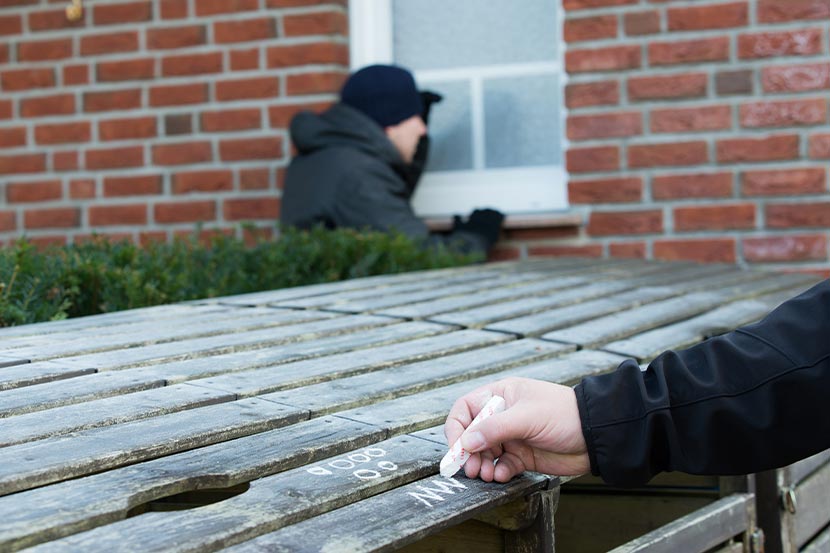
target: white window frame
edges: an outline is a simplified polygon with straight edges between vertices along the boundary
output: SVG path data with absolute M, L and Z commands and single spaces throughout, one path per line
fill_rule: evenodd
M 475 170 L 431 172 L 423 175 L 412 201 L 415 212 L 424 217 L 437 217 L 468 212 L 475 208 L 492 207 L 511 214 L 532 213 L 546 213 L 567 209 L 567 175 L 564 165 L 564 156 L 568 145 L 564 132 L 566 111 L 563 104 L 560 108 L 563 125 L 561 130 L 562 166 L 533 166 L 498 169 L 483 169 L 484 145 L 483 122 L 473 117 L 473 154 Z M 392 0 L 349 0 L 350 39 L 350 63 L 352 70 L 376 63 L 388 64 L 393 62 Z M 520 75 L 523 70 L 545 69 L 557 71 L 563 91 L 567 77 L 562 61 L 565 48 L 559 32 L 558 44 L 559 60 L 551 63 L 523 64 L 521 68 L 506 71 Z M 472 101 L 474 105 L 483 102 L 480 77 L 487 76 L 487 68 L 475 68 L 479 87 L 474 84 Z M 443 78 L 441 71 L 415 71 L 416 80 Z M 560 5 L 557 20 L 561 28 L 564 15 Z M 464 70 L 453 69 L 452 73 L 458 77 L 464 76 Z M 505 68 L 500 68 L 498 75 L 503 77 Z

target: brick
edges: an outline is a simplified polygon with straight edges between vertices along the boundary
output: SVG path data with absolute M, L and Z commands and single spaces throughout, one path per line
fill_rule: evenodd
M 785 2 L 778 0 L 759 0 L 757 8 L 758 17 L 758 21 L 762 23 L 777 23 L 801 20 L 830 19 L 830 0 L 788 0 Z
M 568 226 L 566 227 L 546 227 L 506 229 L 502 231 L 502 235 L 503 239 L 511 241 L 528 241 L 551 240 L 559 240 L 569 238 L 579 238 L 579 228 L 575 226 Z
M 91 126 L 90 122 L 85 121 L 81 122 L 76 122 L 38 125 L 35 128 L 35 142 L 40 145 L 47 145 L 71 143 L 83 143 L 91 141 Z
M 180 27 L 166 28 L 148 29 L 146 33 L 148 49 L 172 49 L 198 46 L 206 44 L 207 40 L 207 34 L 205 25 L 189 25 Z
M 80 169 L 79 155 L 77 151 L 59 151 L 52 153 L 52 166 L 55 171 L 76 171 Z
M 718 140 L 716 144 L 716 158 L 719 163 L 756 162 L 796 159 L 800 158 L 799 149 L 799 137 L 795 135 L 781 135 L 759 138 L 739 138 Z
M 302 111 L 310 111 L 319 113 L 327 109 L 331 106 L 331 102 L 317 102 L 311 103 L 285 105 L 278 105 L 269 107 L 269 120 L 271 128 L 288 128 L 293 117 L 298 113 Z
M 706 96 L 708 77 L 705 73 L 693 73 L 689 74 L 630 78 L 627 84 L 627 91 L 630 101 L 642 101 L 664 99 L 694 98 Z
M 153 156 L 153 163 L 160 165 L 177 165 L 209 162 L 213 159 L 211 146 L 210 142 L 204 141 L 199 142 L 191 142 L 183 143 L 154 145 L 152 150 Z
M 246 225 L 242 230 L 243 234 L 243 240 L 246 246 L 253 247 L 262 242 L 272 241 L 275 236 L 274 228 L 263 228 Z
M 348 45 L 344 44 L 328 42 L 317 42 L 313 43 L 273 46 L 266 49 L 266 63 L 269 68 L 295 67 L 314 64 L 338 64 L 347 66 L 349 57 Z
M 820 202 L 777 204 L 766 204 L 766 222 L 768 228 L 826 227 L 830 229 L 830 202 Z
M 717 95 L 752 94 L 753 90 L 753 70 L 737 70 L 733 71 L 722 71 L 715 74 L 715 87 Z
M 25 146 L 27 142 L 26 135 L 26 127 L 16 127 L 14 128 L 0 128 L 0 148 L 8 148 Z
M 195 83 L 193 84 L 171 85 L 157 86 L 151 87 L 149 91 L 149 100 L 150 106 L 155 107 L 196 104 L 208 102 L 208 85 L 203 83 Z
M 766 102 L 757 102 L 740 105 L 740 122 L 743 127 L 751 128 L 813 125 L 824 124 L 827 120 L 827 104 L 825 99 L 808 99 L 804 100 Z
M 169 19 L 180 19 L 188 17 L 188 0 L 160 0 L 159 10 L 162 19 L 168 20 Z
M 815 159 L 830 159 L 830 134 L 815 134 L 810 137 L 809 142 L 809 157 Z
M 230 13 L 236 13 L 242 11 L 249 11 L 259 9 L 259 0 L 196 0 L 195 10 L 197 16 L 209 16 Z
M 701 198 L 720 198 L 731 197 L 733 193 L 733 178 L 731 173 L 695 173 L 693 174 L 671 175 L 654 176 L 652 182 L 652 197 L 656 200 L 667 200 Z
M 590 257 L 595 258 L 602 257 L 603 251 L 601 244 L 585 244 L 583 245 L 541 245 L 528 247 L 528 255 L 532 257 L 560 257 L 564 256 L 571 257 Z M 514 258 L 503 257 L 495 260 L 506 260 Z
M 271 197 L 261 197 L 257 198 L 238 198 L 225 200 L 223 204 L 223 214 L 226 221 L 235 221 L 257 219 L 275 220 L 279 217 L 280 209 L 280 199 Z
M 98 127 L 100 140 L 106 141 L 151 138 L 157 136 L 157 123 L 155 117 L 140 117 L 138 118 L 124 118 L 105 120 L 100 121 Z
M 216 205 L 214 201 L 194 201 L 190 202 L 162 203 L 154 205 L 154 218 L 157 223 L 194 223 L 214 220 L 216 216 Z
M 189 114 L 169 114 L 164 117 L 165 135 L 170 136 L 189 134 L 193 132 L 192 116 Z
M 653 258 L 663 260 L 686 260 L 707 263 L 734 263 L 736 259 L 736 244 L 734 239 L 726 238 L 708 238 L 699 240 L 656 240 L 653 245 Z
M 11 100 L 0 100 L 0 119 L 11 119 L 13 114 L 13 105 Z
M 50 68 L 29 68 L 25 69 L 10 70 L 0 73 L 0 85 L 4 91 L 9 92 L 26 90 L 38 88 L 43 88 L 54 87 L 56 83 L 54 70 Z
M 283 27 L 286 36 L 329 35 L 348 35 L 348 19 L 345 13 L 331 11 L 329 12 L 317 12 L 304 14 L 290 15 L 283 16 Z
M 0 44 L 0 64 L 5 64 L 10 62 L 10 48 L 8 44 Z
M 746 1 L 741 2 L 723 3 L 710 5 L 687 7 L 668 8 L 667 13 L 668 27 L 670 31 L 694 31 L 712 29 L 723 29 L 747 26 L 748 20 L 748 7 Z
M 808 64 L 767 67 L 763 68 L 761 74 L 762 86 L 765 92 L 799 92 L 830 89 L 830 63 L 818 63 L 814 64 Z
M 27 239 L 31 244 L 40 250 L 44 250 L 48 248 L 65 246 L 68 242 L 67 236 L 63 235 L 41 235 L 39 236 L 28 236 Z
M 616 258 L 645 259 L 647 253 L 646 248 L 646 244 L 642 242 L 625 242 L 621 243 L 613 243 L 609 244 L 609 256 Z
M 661 210 L 645 210 L 641 211 L 623 211 L 607 212 L 593 211 L 590 215 L 587 230 L 588 234 L 592 236 L 626 235 L 633 234 L 651 234 L 663 232 L 663 218 Z
M 623 113 L 613 113 L 594 115 L 570 115 L 567 120 L 567 137 L 572 140 L 582 140 L 634 136 L 642 134 L 642 115 L 638 112 L 627 112 Z
M 247 108 L 243 109 L 227 110 L 202 113 L 200 117 L 200 127 L 203 132 L 220 132 L 235 131 L 261 128 L 261 114 L 259 108 Z
M 85 92 L 83 96 L 84 106 L 84 112 L 122 111 L 132 109 L 137 109 L 141 107 L 141 89 L 126 89 L 124 90 L 93 92 Z
M 682 232 L 712 230 L 726 230 L 753 229 L 755 225 L 755 204 L 732 204 L 726 205 L 679 207 L 674 209 L 674 225 L 675 231 Z
M 568 198 L 570 204 L 587 204 L 633 202 L 638 202 L 642 201 L 643 182 L 641 177 L 622 177 L 620 178 L 597 179 L 581 181 L 569 181 L 568 186 Z
M 85 152 L 85 167 L 90 170 L 113 169 L 144 166 L 144 148 L 141 146 L 129 146 L 116 148 L 89 150 Z
M 215 73 L 221 72 L 223 67 L 222 62 L 222 52 L 214 52 L 212 53 L 194 54 L 171 56 L 162 59 L 162 75 L 166 77 L 171 76 L 182 76 Z
M 292 95 L 317 94 L 320 93 L 335 93 L 339 91 L 346 77 L 346 72 L 320 72 L 291 75 L 287 76 L 287 94 Z
M 330 5 L 334 5 L 338 4 L 345 7 L 348 6 L 348 0 L 266 0 L 266 6 L 269 8 L 276 8 L 314 6 L 325 4 Z
M 31 31 L 43 31 L 81 28 L 85 26 L 85 22 L 83 18 L 78 21 L 71 21 L 66 18 L 65 11 L 65 7 L 58 9 L 52 9 L 45 11 L 33 12 L 28 15 L 28 26 Z
M 636 12 L 624 14 L 624 26 L 625 34 L 629 36 L 639 36 L 660 33 L 660 17 L 657 11 L 652 10 L 644 12 Z
M 98 4 L 93 7 L 93 20 L 95 25 L 101 25 L 144 22 L 152 20 L 152 6 L 149 0 L 114 4 Z
M 277 34 L 276 19 L 269 17 L 258 18 L 246 20 L 220 21 L 214 23 L 214 41 L 219 44 L 226 43 L 246 42 L 267 40 L 275 38 Z
M 267 159 L 271 160 L 283 157 L 283 143 L 281 137 L 264 137 L 260 138 L 251 138 L 228 140 L 224 140 L 219 144 L 220 159 L 223 161 L 237 161 L 259 159 Z
M 60 60 L 70 58 L 73 54 L 71 38 L 56 39 L 43 41 L 23 42 L 17 44 L 17 62 L 32 62 L 56 60 Z
M 648 55 L 651 65 L 668 65 L 720 61 L 729 61 L 729 37 L 716 37 L 711 38 L 672 42 L 657 42 L 648 44 Z
M 566 106 L 571 109 L 605 105 L 618 105 L 620 100 L 619 85 L 618 81 L 605 81 L 601 82 L 568 84 L 565 89 L 565 98 Z
M 12 231 L 16 230 L 16 213 L 12 211 L 0 211 L 0 232 Z
M 230 65 L 232 71 L 242 71 L 260 69 L 260 53 L 259 48 L 251 48 L 249 49 L 235 50 L 230 52 Z
M 824 168 L 814 167 L 816 168 L 793 168 L 778 170 L 766 170 L 746 171 L 742 173 L 742 182 L 741 191 L 743 196 L 784 196 L 804 194 L 819 194 L 826 191 L 826 173 Z
M 168 241 L 167 232 L 163 231 L 154 231 L 150 232 L 139 232 L 139 244 L 145 247 L 152 244 L 164 243 Z
M 161 175 L 132 175 L 134 176 L 116 177 L 108 177 L 103 180 L 103 192 L 105 197 L 137 196 L 146 195 L 157 195 L 163 192 Z
M 88 212 L 90 225 L 95 227 L 104 226 L 146 225 L 148 221 L 147 212 L 147 206 L 144 204 L 133 204 L 129 205 L 100 205 L 90 206 Z
M 106 62 L 97 64 L 96 69 L 96 74 L 98 82 L 112 82 L 134 80 L 146 80 L 154 78 L 155 70 L 155 60 L 151 58 L 142 58 L 144 59 L 124 60 L 120 60 L 116 62 Z
M 273 76 L 263 77 L 222 81 L 216 83 L 216 99 L 220 101 L 230 101 L 246 99 L 257 99 L 270 98 L 278 96 L 280 92 L 279 79 Z
M 40 202 L 58 200 L 62 199 L 62 186 L 61 181 L 57 180 L 44 181 L 13 183 L 8 184 L 6 190 L 6 198 L 9 203 L 17 203 Z
M 60 115 L 67 115 L 75 113 L 75 98 L 73 94 L 59 94 L 57 95 L 36 97 L 32 98 L 23 98 L 20 102 L 20 112 L 23 117 L 38 117 Z
M 86 65 L 67 65 L 62 68 L 63 76 L 63 82 L 64 86 L 68 86 L 88 84 L 89 82 L 89 67 Z
M 628 150 L 628 161 L 630 167 L 649 167 L 694 165 L 708 162 L 707 144 L 701 141 L 696 142 L 676 142 L 664 144 L 653 144 L 631 145 Z
M 270 188 L 271 181 L 270 176 L 270 170 L 265 166 L 264 168 L 242 169 L 239 170 L 239 182 L 241 190 L 261 190 Z
M 601 15 L 570 19 L 566 19 L 564 23 L 564 40 L 569 43 L 589 40 L 593 40 L 613 38 L 617 38 L 617 17 L 613 15 Z
M 751 59 L 783 56 L 814 55 L 821 53 L 822 47 L 822 30 L 818 28 L 812 28 L 787 31 L 740 35 L 738 43 L 738 56 L 742 59 Z
M 22 17 L 19 15 L 9 15 L 7 16 L 0 16 L 0 36 L 9 35 L 21 34 L 23 30 L 22 21 Z
M 139 46 L 138 32 L 121 31 L 119 32 L 80 37 L 80 52 L 82 56 L 94 56 L 137 51 Z
M 732 123 L 731 110 L 730 106 L 708 106 L 702 107 L 679 109 L 678 108 L 653 110 L 650 115 L 651 131 L 657 133 L 680 133 L 706 131 L 723 130 L 731 128 Z
M 48 209 L 33 209 L 27 210 L 24 214 L 24 228 L 28 230 L 33 229 L 58 228 L 72 228 L 80 226 L 80 211 L 76 208 L 52 208 Z
M 620 151 L 618 147 L 614 146 L 601 146 L 597 147 L 577 148 L 570 148 L 566 153 L 566 163 L 568 171 L 573 173 L 617 170 L 620 166 Z
M 34 154 L 17 154 L 9 156 L 0 156 L 0 174 L 18 174 L 44 172 L 46 168 L 46 159 L 45 154 L 39 153 Z
M 742 243 L 742 248 L 744 259 L 749 262 L 787 262 L 828 260 L 828 239 L 822 235 L 789 235 L 787 236 L 776 236 L 752 238 L 743 238 Z
M 184 194 L 196 192 L 209 192 L 228 191 L 233 189 L 233 175 L 231 171 L 227 170 L 205 170 L 203 171 L 193 171 L 176 173 L 173 177 L 172 182 L 172 192 L 175 194 Z
M 70 181 L 69 186 L 69 197 L 72 199 L 88 199 L 96 197 L 96 184 L 94 180 L 90 179 L 78 179 Z
M 569 73 L 577 73 L 607 71 L 615 71 L 639 68 L 641 64 L 641 48 L 637 45 L 630 45 L 626 46 L 617 46 L 585 50 L 571 50 L 566 53 L 566 68 Z
M 563 0 L 563 5 L 566 10 L 578 10 L 595 8 L 600 7 L 620 6 L 637 4 L 640 0 Z

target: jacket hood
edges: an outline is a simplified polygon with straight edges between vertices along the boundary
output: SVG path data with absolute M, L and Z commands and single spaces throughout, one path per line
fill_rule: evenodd
M 379 125 L 358 110 L 339 102 L 321 114 L 316 114 L 308 111 L 300 113 L 293 118 L 290 128 L 291 138 L 298 151 L 304 154 L 331 147 L 342 147 L 353 148 L 380 159 L 393 166 L 403 165 L 403 160 L 400 154 Z

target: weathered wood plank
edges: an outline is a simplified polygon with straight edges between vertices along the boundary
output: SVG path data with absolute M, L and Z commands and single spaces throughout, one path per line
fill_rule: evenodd
M 37 547 L 33 551 L 79 550 L 90 551 L 130 550 L 192 552 L 211 551 L 247 540 L 425 477 L 435 475 L 444 448 L 430 442 L 404 436 L 385 441 L 307 466 L 254 481 L 245 493 L 213 505 L 208 505 L 195 510 L 175 512 L 152 512 Z M 423 512 L 415 502 L 409 514 L 416 517 Z
M 645 305 L 628 310 L 622 315 L 615 314 L 547 333 L 541 338 L 560 342 L 577 344 L 583 347 L 594 347 L 663 325 L 673 323 L 698 314 L 718 306 L 721 302 L 720 296 L 707 292 L 697 292 Z
M 830 526 L 813 539 L 802 551 L 802 553 L 826 553 L 830 552 Z
M 670 298 L 677 293 L 670 287 L 645 287 L 628 290 L 622 287 L 621 292 L 594 299 L 589 299 L 578 304 L 555 307 L 533 314 L 516 317 L 510 317 L 487 325 L 484 329 L 501 332 L 506 332 L 522 336 L 539 336 L 552 330 L 563 328 L 646 304 Z
M 323 417 L 261 433 L 111 470 L 90 476 L 0 497 L 0 550 L 15 550 L 90 529 L 125 518 L 129 510 L 145 503 L 191 490 L 225 488 L 312 463 L 356 449 L 368 447 L 385 438 L 385 432 L 372 426 L 336 417 Z
M 830 450 L 825 451 L 811 456 L 779 470 L 780 486 L 788 487 L 797 484 L 810 474 L 827 463 L 830 463 Z
M 797 510 L 794 517 L 795 545 L 800 548 L 813 538 L 819 531 L 830 523 L 830 477 L 830 464 L 825 464 L 797 485 L 795 492 L 797 500 Z
M 169 414 L 110 427 L 87 430 L 65 437 L 52 438 L 0 449 L 0 494 L 4 495 L 37 486 L 68 479 L 214 443 L 260 432 L 293 423 L 308 417 L 308 412 L 256 399 L 244 399 L 237 401 L 204 407 L 199 409 Z
M 190 381 L 192 384 L 234 393 L 244 397 L 324 382 L 329 386 L 338 386 L 330 380 L 361 374 L 422 360 L 439 358 L 437 363 L 443 363 L 444 356 L 473 349 L 473 356 L 479 356 L 479 348 L 511 340 L 508 336 L 476 331 L 461 331 L 453 333 L 375 348 L 282 365 L 277 370 L 266 368 Z
M 262 398 L 297 407 L 311 410 L 312 416 L 317 416 L 410 394 L 501 371 L 566 352 L 567 348 L 557 349 L 547 348 L 535 341 L 521 340 L 446 356 L 427 361 L 399 366 L 369 373 L 261 396 Z
M 744 532 L 751 527 L 754 509 L 754 496 L 750 494 L 736 494 L 722 499 L 705 508 L 696 511 L 630 542 L 613 549 L 610 553 L 674 553 L 680 551 L 687 553 L 702 553 Z
M 77 367 L 66 367 L 57 363 L 49 362 L 38 362 L 7 367 L 0 371 L 0 391 L 29 386 L 87 375 L 94 373 L 96 369 Z
M 319 553 L 346 551 L 350 553 L 391 551 L 461 522 L 485 511 L 541 490 L 550 485 L 547 477 L 531 473 L 526 473 L 505 484 L 497 484 L 463 478 L 447 479 L 438 476 L 415 482 L 288 527 L 233 547 L 227 551 L 235 553 L 245 553 L 257 551 Z
M 0 356 L 0 368 L 3 368 L 20 365 L 29 363 L 31 361 L 26 358 L 22 358 L 11 356 Z
M 547 360 L 485 376 L 453 384 L 437 389 L 381 402 L 369 406 L 356 408 L 338 412 L 338 416 L 384 428 L 391 434 L 410 433 L 443 423 L 454 401 L 466 393 L 480 386 L 508 376 L 517 376 L 561 383 L 570 383 L 584 376 L 605 372 L 615 369 L 624 358 L 610 354 L 588 350 L 584 350 L 572 354 Z
M 278 344 L 303 341 L 309 341 L 336 334 L 364 331 L 371 328 L 393 324 L 399 321 L 390 318 L 369 316 L 356 316 L 348 317 L 321 313 L 325 318 L 314 322 L 241 333 L 224 334 L 210 337 L 190 339 L 142 347 L 61 358 L 60 363 L 69 367 L 90 367 L 102 370 L 113 370 L 225 353 L 249 349 L 257 349 Z
M 174 385 L 71 405 L 0 419 L 0 447 L 13 445 L 98 427 L 109 426 L 198 407 L 235 400 L 236 395 L 188 385 Z

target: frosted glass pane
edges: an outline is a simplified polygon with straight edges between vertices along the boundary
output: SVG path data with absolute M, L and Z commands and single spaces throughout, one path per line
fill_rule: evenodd
M 532 62 L 557 62 L 557 13 L 559 0 L 524 0 L 520 2 L 503 0 L 393 0 L 393 42 L 395 62 L 414 70 Z
M 419 88 L 437 92 L 443 96 L 443 101 L 432 105 L 429 118 L 429 134 L 431 138 L 431 145 L 428 160 L 427 171 L 471 170 L 473 161 L 471 119 L 471 103 L 470 84 L 466 81 L 454 82 L 419 82 Z
M 534 76 L 488 79 L 484 81 L 485 139 L 485 165 L 490 168 L 561 164 L 561 121 L 560 117 L 561 95 L 557 76 L 553 75 Z

